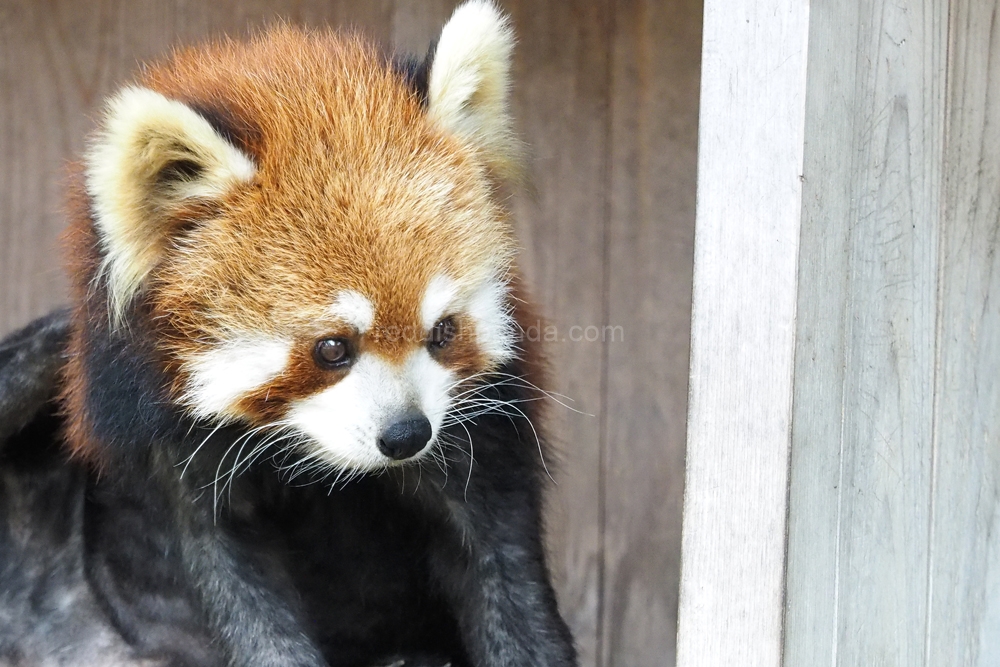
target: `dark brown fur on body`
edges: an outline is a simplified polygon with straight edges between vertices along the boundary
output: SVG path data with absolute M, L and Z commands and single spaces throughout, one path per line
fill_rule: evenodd
M 512 339 L 508 329 L 533 322 L 514 263 L 514 241 L 494 183 L 511 175 L 516 149 L 506 130 L 505 79 L 511 37 L 505 21 L 489 3 L 477 0 L 459 9 L 424 69 L 400 69 L 361 39 L 278 27 L 247 42 L 224 42 L 176 53 L 116 99 L 73 190 L 67 244 L 74 292 L 70 329 L 58 317 L 13 339 L 34 362 L 6 368 L 0 344 L 0 440 L 8 423 L 19 456 L 37 446 L 48 481 L 11 466 L 35 522 L 54 521 L 59 509 L 45 504 L 40 489 L 61 488 L 74 517 L 48 550 L 62 555 L 43 573 L 2 571 L 0 590 L 43 577 L 52 594 L 81 590 L 77 617 L 92 620 L 87 653 L 39 656 L 38 664 L 80 664 L 107 640 L 106 664 L 251 665 L 570 667 L 576 663 L 571 637 L 559 614 L 545 564 L 540 518 L 547 461 L 541 410 L 545 381 L 538 343 Z M 368 433 L 341 452 L 339 436 L 325 441 L 301 429 L 340 407 L 328 398 L 370 400 L 373 425 L 426 413 L 435 436 L 419 455 L 392 461 Z M 37 650 L 37 636 L 0 618 L 0 661 Z M 0 531 L 0 553 L 9 562 L 29 562 L 36 547 Z M 32 418 L 3 413 L 7 387 L 24 387 Z M 349 350 L 346 364 L 326 364 L 316 355 L 324 339 Z M 421 393 L 420 377 L 447 392 L 447 413 L 433 417 L 442 396 Z M 473 93 L 444 79 L 442 71 L 481 77 Z M 66 359 L 58 389 L 53 376 L 63 351 Z M 52 447 L 61 433 L 71 458 Z M 433 333 L 446 324 L 449 337 L 439 344 Z
M 37 321 L 0 342 L 0 565 L 0 666 L 88 665 L 161 667 L 166 660 L 143 660 L 121 637 L 103 611 L 84 573 L 83 516 L 87 471 L 84 466 L 68 462 L 60 451 L 62 420 L 58 417 L 55 399 L 58 372 L 64 363 L 69 326 L 69 314 L 59 311 Z

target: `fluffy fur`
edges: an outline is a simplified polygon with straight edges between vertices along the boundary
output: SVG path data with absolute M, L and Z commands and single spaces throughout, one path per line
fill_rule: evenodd
M 126 306 L 163 253 L 165 244 L 169 242 L 177 210 L 184 202 L 216 199 L 237 184 L 250 182 L 256 170 L 247 157 L 218 134 L 206 120 L 186 105 L 144 88 L 127 87 L 109 101 L 106 124 L 93 139 L 88 161 L 87 178 L 95 220 L 100 230 L 104 257 L 102 270 L 106 272 L 111 316 L 120 324 Z
M 56 376 L 63 363 L 63 353 L 69 332 L 69 314 L 60 311 L 37 321 L 0 343 L 0 542 L 0 665 L 41 667 L 100 665 L 109 667 L 164 664 L 160 661 L 144 662 L 121 637 L 105 615 L 84 574 L 83 517 L 87 474 L 83 467 L 65 462 L 58 449 L 59 420 L 55 414 Z
M 92 636 L 115 639 L 106 660 L 145 660 L 174 665 L 339 665 L 568 666 L 576 664 L 571 639 L 557 609 L 544 561 L 540 522 L 545 443 L 538 428 L 544 381 L 534 343 L 517 344 L 518 321 L 531 321 L 514 264 L 515 245 L 496 184 L 513 173 L 518 154 L 506 105 L 512 36 L 507 21 L 488 1 L 474 0 L 456 10 L 432 54 L 422 61 L 391 61 L 359 37 L 276 27 L 244 43 L 225 41 L 175 53 L 114 97 L 87 154 L 68 234 L 75 303 L 64 349 L 57 318 L 13 340 L 27 360 L 11 366 L 10 385 L 31 414 L 8 428 L 19 450 L 34 441 L 41 453 L 60 428 L 73 461 L 43 455 L 74 507 L 66 534 L 49 549 L 79 566 L 47 581 L 75 587 L 102 611 Z M 27 654 L 25 631 L 0 624 L 0 647 Z M 57 416 L 51 407 L 54 349 L 65 350 Z M 29 495 L 36 522 L 53 521 L 40 497 Z M 1 574 L 0 588 L 32 576 L 23 569 Z M 26 564 L 35 546 L 9 547 Z
M 175 400 L 199 415 L 243 418 L 258 427 L 295 412 L 297 402 L 312 402 L 330 381 L 329 374 L 312 371 L 311 346 L 320 335 L 356 339 L 360 351 L 405 366 L 427 332 L 420 311 L 428 285 L 435 276 L 446 275 L 455 291 L 449 304 L 462 332 L 455 345 L 452 379 L 494 368 L 510 356 L 511 323 L 506 314 L 514 247 L 504 211 L 493 196 L 492 147 L 460 134 L 432 115 L 438 103 L 473 108 L 468 82 L 424 106 L 379 52 L 357 38 L 279 28 L 247 44 L 227 42 L 179 53 L 165 65 L 150 68 L 136 87 L 112 101 L 87 160 L 86 195 L 94 218 L 77 217 L 78 254 L 101 267 L 80 266 L 73 272 L 85 280 L 79 291 L 106 290 L 111 323 L 134 320 L 137 295 L 156 328 L 157 352 L 165 355 Z M 241 341 L 289 341 L 289 372 L 225 405 L 194 400 L 207 394 L 199 372 L 208 358 L 231 357 Z M 330 308 L 344 291 L 356 293 L 375 306 L 370 331 L 362 332 Z M 457 65 L 453 31 L 447 27 L 437 51 L 453 53 L 440 77 L 437 57 L 431 65 L 430 80 L 484 67 L 482 54 L 472 53 L 467 68 Z M 423 378 L 400 375 L 390 390 L 418 401 Z M 78 406 L 88 380 L 86 371 L 71 365 L 69 402 Z M 110 210 L 99 203 L 120 199 L 124 190 L 147 204 Z M 147 118 L 122 101 L 137 96 L 156 102 Z M 216 165 L 250 162 L 243 180 L 226 175 Z M 494 294 L 494 313 L 470 307 L 484 293 Z M 495 17 L 495 32 L 506 35 L 505 23 L 488 3 L 473 4 Z M 73 445 L 87 449 L 89 426 L 78 423 Z M 160 101 L 167 100 L 182 122 L 167 123 Z M 485 74 L 476 80 L 486 89 L 506 88 Z M 125 183 L 95 176 L 106 173 L 130 176 Z M 135 167 L 139 155 L 141 165 L 161 165 L 159 173 Z M 488 74 L 505 74 L 506 66 L 495 65 Z M 348 427 L 362 433 L 368 425 L 356 422 Z M 215 140 L 206 138 L 211 118 Z M 119 237 L 143 240 L 120 244 Z M 70 412 L 84 419 L 86 409 Z
M 67 313 L 59 312 L 35 322 L 21 331 L 11 335 L 0 344 L 0 441 L 4 440 L 25 427 L 51 398 L 56 376 L 63 364 L 62 353 L 69 334 L 69 318 Z
M 506 18 L 498 14 L 490 2 L 468 2 L 458 8 L 442 32 L 434 56 L 434 64 L 428 80 L 428 115 L 437 123 L 479 147 L 486 161 L 506 178 L 517 176 L 520 170 L 520 146 L 512 131 L 508 108 L 508 89 L 510 58 L 514 43 L 514 35 Z

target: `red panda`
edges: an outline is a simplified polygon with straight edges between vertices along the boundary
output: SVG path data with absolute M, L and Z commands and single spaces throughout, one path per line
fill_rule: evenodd
M 83 567 L 88 588 L 132 657 L 174 665 L 374 665 L 567 666 L 576 664 L 571 637 L 559 613 L 544 561 L 540 523 L 545 441 L 534 425 L 544 393 L 538 351 L 518 334 L 528 312 L 519 285 L 516 248 L 500 186 L 518 177 L 520 151 L 507 109 L 512 35 L 507 21 L 488 0 L 471 0 L 457 9 L 424 62 L 393 60 L 359 37 L 276 25 L 245 42 L 222 41 L 177 52 L 113 96 L 84 158 L 68 233 L 73 302 L 59 402 L 72 464 L 87 471 L 82 510 Z

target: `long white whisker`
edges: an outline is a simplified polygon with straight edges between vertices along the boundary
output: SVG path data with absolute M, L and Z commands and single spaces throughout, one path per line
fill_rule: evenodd
M 467 382 L 478 377 L 489 376 L 501 378 L 501 381 L 477 385 L 471 389 L 456 396 L 456 398 L 468 392 L 480 391 L 486 388 L 501 386 L 515 386 L 533 389 L 563 407 L 579 414 L 593 417 L 594 415 L 579 410 L 566 403 L 575 401 L 571 398 L 559 393 L 543 389 L 521 376 L 497 371 L 480 373 L 461 380 Z
M 228 481 L 224 483 L 221 492 L 225 492 L 228 484 L 231 503 L 231 494 L 235 477 L 240 473 L 240 467 L 246 464 L 244 470 L 248 469 L 252 464 L 251 459 L 262 449 L 266 449 L 269 444 L 273 441 L 274 435 L 280 434 L 282 429 L 284 429 L 287 422 L 278 422 L 274 423 L 262 425 L 254 428 L 241 435 L 233 444 L 242 443 L 239 450 L 236 455 L 233 466 L 230 471 Z M 254 446 L 248 454 L 246 458 L 241 460 L 242 454 L 246 446 L 249 442 L 250 438 L 263 431 L 269 431 L 273 429 L 276 432 L 263 442 Z
M 180 479 L 184 479 L 183 478 L 194 457 L 207 442 L 223 425 L 220 423 L 209 433 L 188 457 L 184 462 L 184 467 L 180 475 Z M 180 466 L 180 463 L 176 464 Z
M 469 446 L 469 468 L 464 493 L 465 502 L 469 499 L 467 498 L 468 488 L 471 480 L 473 465 L 475 461 L 474 456 L 474 446 L 472 440 L 471 434 L 464 423 L 459 423 L 465 431 L 467 435 Z
M 213 520 L 217 518 L 218 504 L 219 500 L 218 483 L 220 479 L 220 475 L 223 464 L 230 451 L 235 447 L 239 440 L 237 440 L 229 446 L 222 456 L 217 467 L 215 479 L 211 484 L 213 488 Z
M 536 443 L 541 461 L 546 474 L 553 483 L 555 483 L 555 481 L 548 469 L 545 459 L 539 436 L 531 420 L 519 407 L 511 405 L 511 407 L 518 412 L 519 412 L 532 430 Z

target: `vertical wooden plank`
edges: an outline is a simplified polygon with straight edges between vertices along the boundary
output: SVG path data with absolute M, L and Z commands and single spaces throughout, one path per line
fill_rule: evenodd
M 985 667 L 1000 664 L 1000 251 L 1000 35 L 997 24 L 1000 3 L 959 0 L 952 3 L 949 53 L 947 145 L 944 152 L 944 203 L 941 230 L 938 349 L 935 422 L 935 472 L 930 559 L 930 601 L 926 665 Z
M 609 329 L 601 332 L 608 359 L 604 594 L 602 664 L 611 667 L 661 667 L 675 662 L 686 420 L 697 154 L 698 95 L 701 54 L 702 0 L 619 0 L 615 5 L 611 107 L 611 207 L 607 246 L 609 266 Z
M 518 38 L 514 76 L 515 116 L 530 147 L 534 196 L 517 198 L 515 211 L 523 252 L 520 260 L 541 311 L 551 324 L 548 350 L 555 373 L 555 390 L 573 399 L 571 410 L 551 405 L 552 430 L 561 453 L 552 473 L 557 482 L 548 499 L 548 535 L 553 573 L 559 591 L 561 608 L 576 638 L 583 666 L 596 665 L 602 566 L 599 538 L 601 466 L 604 355 L 601 341 L 572 340 L 571 327 L 603 326 L 606 316 L 604 235 L 607 212 L 608 108 L 608 43 L 610 7 L 608 0 L 537 1 L 513 0 L 502 4 L 511 12 Z M 532 334 L 546 336 L 545 321 Z
M 947 18 L 946 2 L 845 1 L 814 5 L 811 21 L 790 502 L 787 592 L 786 664 L 881 665 L 922 665 L 927 615 L 927 543 L 930 514 L 935 357 L 936 289 Z
M 74 72 L 56 72 L 40 38 L 41 8 L 30 2 L 0 3 L 0 167 L 0 328 L 0 335 L 43 313 L 60 300 L 65 284 L 56 257 L 56 238 L 62 227 L 57 208 L 59 199 L 58 164 L 75 143 L 74 125 L 66 122 L 76 109 L 66 103 L 56 77 L 63 73 L 75 90 L 86 92 L 98 74 L 83 64 Z M 77 28 L 80 33 L 91 32 L 102 21 L 101 11 L 82 18 Z M 60 17 L 49 16 L 53 24 Z
M 804 115 L 808 4 L 775 0 L 707 0 L 704 18 L 688 433 L 677 663 L 683 667 L 750 665 L 774 667 L 780 664 L 785 551 L 786 485 L 791 422 L 791 398 Z

